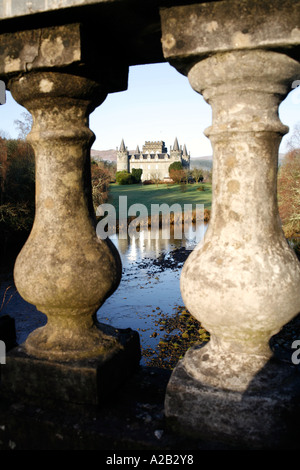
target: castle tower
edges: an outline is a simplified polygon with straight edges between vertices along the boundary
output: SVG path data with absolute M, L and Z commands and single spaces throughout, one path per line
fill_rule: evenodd
M 127 148 L 124 143 L 124 139 L 122 139 L 119 150 L 118 149 L 117 156 L 117 171 L 129 171 L 129 154 Z
M 176 136 L 174 143 L 173 150 L 178 151 L 179 151 L 179 146 L 177 137 Z
M 170 147 L 170 153 L 171 163 L 177 161 L 182 161 L 182 149 L 179 148 L 178 140 L 176 136 L 173 147 L 174 148 Z
M 186 145 L 184 145 L 182 157 L 182 163 L 184 168 L 189 168 L 190 166 L 190 154 L 188 154 L 187 150 Z

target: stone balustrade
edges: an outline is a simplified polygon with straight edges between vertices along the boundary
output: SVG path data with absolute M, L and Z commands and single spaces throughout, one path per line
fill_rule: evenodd
M 191 254 L 184 266 L 181 277 L 182 296 L 186 306 L 211 334 L 210 342 L 203 348 L 192 347 L 174 370 L 166 392 L 165 413 L 174 430 L 207 439 L 226 441 L 261 447 L 267 438 L 276 446 L 289 436 L 291 423 L 299 413 L 299 379 L 293 366 L 276 360 L 269 347 L 269 339 L 300 311 L 300 265 L 283 235 L 278 214 L 276 196 L 277 159 L 280 140 L 287 130 L 278 117 L 278 106 L 291 89 L 291 84 L 300 77 L 299 52 L 299 1 L 224 0 L 220 2 L 150 2 L 143 14 L 137 4 L 131 5 L 133 16 L 126 14 L 127 2 L 111 2 L 116 13 L 120 9 L 128 20 L 127 36 L 122 28 L 113 40 L 108 28 L 113 25 L 106 2 L 98 2 L 103 29 L 98 39 L 86 25 L 86 9 L 80 26 L 76 12 L 73 23 L 62 26 L 42 26 L 15 33 L 7 28 L 0 38 L 1 51 L 0 78 L 5 80 L 15 99 L 32 113 L 34 125 L 29 137 L 36 154 L 36 216 L 33 230 L 15 265 L 15 281 L 21 295 L 48 316 L 47 326 L 31 333 L 24 346 L 26 361 L 44 360 L 43 368 L 52 367 L 55 362 L 74 362 L 97 357 L 101 363 L 124 349 L 116 337 L 100 330 L 93 322 L 93 315 L 117 286 L 120 279 L 120 258 L 110 244 L 96 239 L 90 202 L 89 150 L 93 137 L 88 125 L 88 116 L 105 98 L 108 93 L 126 88 L 124 81 L 116 86 L 115 77 L 125 77 L 129 65 L 166 61 L 187 76 L 192 87 L 212 106 L 213 124 L 206 132 L 213 146 L 213 203 L 210 224 L 201 247 Z M 140 29 L 129 28 L 136 17 L 141 19 Z M 109 61 L 98 69 L 101 53 Z M 119 42 L 124 52 L 120 64 L 115 58 L 120 57 Z M 103 42 L 107 31 L 109 40 Z
M 286 49 L 276 50 L 261 47 L 268 42 L 274 45 L 278 39 L 267 25 L 267 11 L 282 26 L 282 17 L 293 25 L 293 5 L 273 4 L 256 3 L 255 16 L 252 23 L 253 6 L 246 2 L 239 18 L 232 22 L 232 16 L 240 7 L 237 2 L 228 2 L 234 9 L 226 10 L 226 2 L 176 7 L 162 12 L 164 54 L 178 70 L 186 74 L 193 89 L 202 95 L 212 107 L 212 126 L 205 132 L 211 141 L 213 149 L 213 199 L 210 223 L 201 246 L 190 255 L 183 268 L 181 278 L 181 291 L 185 305 L 192 314 L 210 333 L 210 342 L 203 348 L 195 347 L 190 349 L 174 370 L 166 392 L 165 412 L 174 427 L 202 437 L 252 445 L 263 446 L 268 439 L 279 444 L 286 436 L 287 417 L 296 416 L 299 411 L 293 400 L 299 399 L 299 380 L 294 367 L 276 360 L 269 346 L 269 339 L 300 312 L 300 265 L 283 234 L 277 208 L 277 174 L 279 145 L 282 137 L 288 130 L 278 119 L 278 106 L 291 89 L 291 84 L 300 74 L 300 65 Z M 291 41 L 299 42 L 299 31 L 295 27 Z M 251 23 L 251 32 L 245 27 Z M 220 39 L 220 27 L 224 35 Z

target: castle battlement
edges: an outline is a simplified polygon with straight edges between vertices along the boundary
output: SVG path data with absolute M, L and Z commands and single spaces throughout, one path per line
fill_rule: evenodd
M 144 153 L 148 152 L 149 153 L 167 153 L 167 149 L 164 141 L 145 141 L 145 144 L 143 145 L 142 152 Z
M 161 145 L 165 146 L 165 142 L 163 141 L 145 141 L 145 144 L 143 145 Z

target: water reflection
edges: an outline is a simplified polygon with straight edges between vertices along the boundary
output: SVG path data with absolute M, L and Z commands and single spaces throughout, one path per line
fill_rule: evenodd
M 146 257 L 153 259 L 159 257 L 162 252 L 168 252 L 173 250 L 176 248 L 184 247 L 189 250 L 194 248 L 203 238 L 208 225 L 203 223 L 196 227 L 192 224 L 190 224 L 183 229 L 178 230 L 178 227 L 171 226 L 168 233 L 163 231 L 161 228 L 157 229 L 149 228 L 141 230 L 136 236 L 124 238 L 119 238 L 117 234 L 112 235 L 110 238 L 118 249 L 123 262 L 123 266 L 142 259 Z
M 110 237 L 113 242 L 118 249 L 122 260 L 123 271 L 122 278 L 119 288 L 105 303 L 97 313 L 98 320 L 118 328 L 129 328 L 139 331 L 142 347 L 155 346 L 161 338 L 161 333 L 154 324 L 160 314 L 171 315 L 177 307 L 183 305 L 179 286 L 181 269 L 184 261 L 165 263 L 180 249 L 193 250 L 203 238 L 208 225 L 204 223 L 196 227 L 191 224 L 187 227 L 181 239 L 176 238 L 174 232 L 175 228 L 171 226 L 169 239 L 165 238 L 162 229 L 158 229 L 157 233 L 153 234 L 147 229 L 142 229 L 136 237 L 119 238 L 117 234 Z M 151 337 L 154 332 L 158 333 L 156 337 Z

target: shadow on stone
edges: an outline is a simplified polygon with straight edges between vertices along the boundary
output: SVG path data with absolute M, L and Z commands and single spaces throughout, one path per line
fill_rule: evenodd
M 167 389 L 165 407 L 169 428 L 178 433 L 184 434 L 193 438 L 205 439 L 209 442 L 220 442 L 236 448 L 251 449 L 297 449 L 299 445 L 300 393 L 300 374 L 299 368 L 272 358 L 260 371 L 249 384 L 245 392 L 230 390 L 209 386 L 196 380 L 187 373 L 183 361 L 179 362 L 172 374 Z
M 88 405 L 97 405 L 115 390 L 129 377 L 135 372 L 138 367 L 141 355 L 139 337 L 138 333 L 130 329 L 116 329 L 98 322 L 97 326 L 102 332 L 115 338 L 119 346 L 108 355 L 104 357 L 96 357 L 67 362 L 42 359 L 38 359 L 27 354 L 23 344 L 13 349 L 7 354 L 6 363 L 2 370 L 1 379 L 1 395 L 9 397 L 14 396 L 24 402 L 40 403 L 63 402 L 71 404 Z

